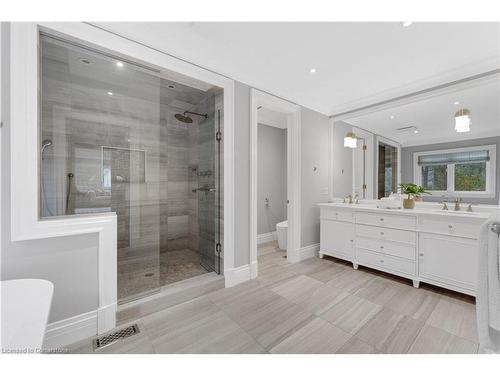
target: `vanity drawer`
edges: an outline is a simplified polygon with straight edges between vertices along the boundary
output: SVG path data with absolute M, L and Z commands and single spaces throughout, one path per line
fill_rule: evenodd
M 416 229 L 416 217 L 412 216 L 400 215 L 394 215 L 360 212 L 356 212 L 355 219 L 356 223 L 386 227 Z
M 411 231 L 410 231 L 380 227 L 376 227 L 367 225 L 356 224 L 355 228 L 356 236 L 360 236 L 365 237 L 382 240 L 386 240 L 398 242 L 405 243 L 412 245 L 416 245 L 416 233 Z
M 415 275 L 415 261 L 400 259 L 395 258 L 381 254 L 372 252 L 371 251 L 359 248 L 356 248 L 356 260 L 359 264 L 384 270 L 391 272 L 401 273 L 409 275 Z
M 320 213 L 321 219 L 347 221 L 351 222 L 353 218 L 353 212 L 350 210 L 339 210 L 327 208 L 327 209 L 323 208 Z
M 471 220 L 472 218 L 468 217 L 448 216 L 450 217 L 433 215 L 433 216 L 422 215 L 419 220 L 419 229 L 421 232 L 425 232 L 457 236 L 473 238 L 478 238 L 482 221 Z
M 383 267 L 386 269 L 392 271 L 399 272 L 411 275 L 415 275 L 416 273 L 415 268 L 416 262 L 407 260 L 392 258 L 394 257 L 384 257 Z
M 403 258 L 414 261 L 416 258 L 416 249 L 415 245 L 411 244 L 405 244 L 393 242 L 382 240 L 371 239 L 363 237 L 356 237 L 356 246 L 366 249 L 392 256 Z

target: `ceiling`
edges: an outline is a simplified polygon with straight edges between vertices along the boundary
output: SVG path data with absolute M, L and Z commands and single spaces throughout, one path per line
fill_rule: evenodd
M 97 23 L 99 27 L 112 31 L 252 86 L 328 115 L 336 114 L 418 90 L 494 69 L 499 67 L 499 23 L 414 23 L 408 27 L 403 27 L 401 23 L 346 23 L 261 23 L 183 22 L 121 23 Z M 316 68 L 316 73 L 310 74 L 310 68 Z
M 494 136 L 500 136 L 500 80 L 497 78 L 456 91 L 448 92 L 440 95 L 436 95 L 410 103 L 370 113 L 359 117 L 351 118 L 344 121 L 355 126 L 362 128 L 396 141 L 406 146 L 458 141 L 475 138 Z M 454 113 L 461 108 L 468 108 L 471 112 L 471 132 L 459 133 L 454 131 Z M 418 131 L 417 135 L 412 131 L 401 133 L 396 129 L 415 125 Z

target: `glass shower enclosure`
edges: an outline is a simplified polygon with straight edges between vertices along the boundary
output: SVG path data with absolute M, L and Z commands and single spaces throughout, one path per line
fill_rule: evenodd
M 213 271 L 220 273 L 221 237 L 221 193 L 222 170 L 220 161 L 222 89 L 205 85 L 194 87 L 170 79 L 162 71 L 54 36 L 40 34 L 40 127 L 39 131 L 40 163 L 40 215 L 42 219 L 67 215 L 92 215 L 114 211 L 117 215 L 118 301 L 123 302 L 158 291 L 162 286 Z

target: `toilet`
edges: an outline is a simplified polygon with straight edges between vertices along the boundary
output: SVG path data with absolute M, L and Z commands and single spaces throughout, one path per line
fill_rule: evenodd
M 287 237 L 288 225 L 288 221 L 286 220 L 287 221 L 280 222 L 276 224 L 276 230 L 278 243 L 278 247 L 283 250 L 286 250 L 287 246 Z

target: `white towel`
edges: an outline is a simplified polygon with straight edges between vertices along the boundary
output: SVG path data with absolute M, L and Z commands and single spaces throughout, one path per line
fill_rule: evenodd
M 500 224 L 500 215 L 494 215 L 482 226 L 479 241 L 479 262 L 478 285 L 476 304 L 478 331 L 480 343 L 480 352 L 487 353 L 500 353 L 500 240 L 497 234 L 493 233 L 490 229 L 493 224 Z

